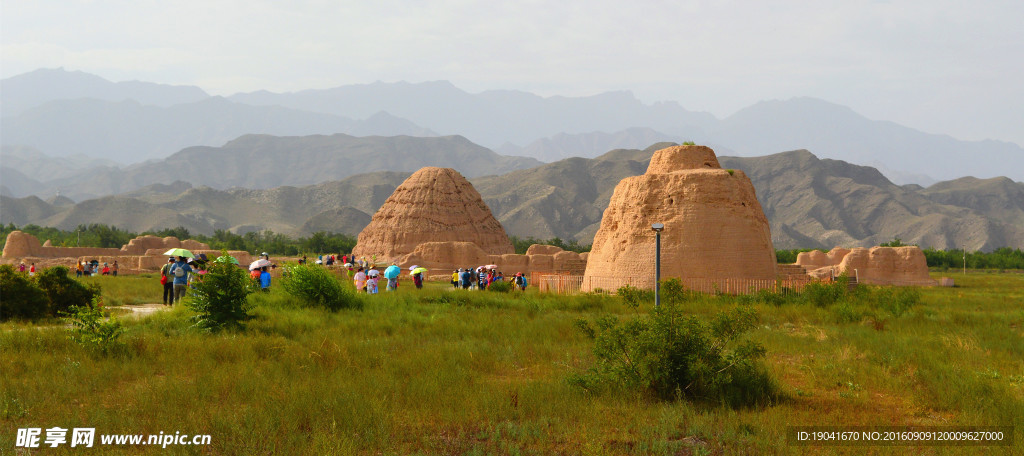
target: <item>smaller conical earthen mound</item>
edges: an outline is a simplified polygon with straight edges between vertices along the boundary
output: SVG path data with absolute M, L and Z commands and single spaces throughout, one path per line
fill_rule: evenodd
M 376 255 L 379 261 L 390 261 L 414 251 L 419 244 L 430 242 L 472 242 L 489 254 L 506 254 L 515 253 L 507 235 L 479 194 L 463 175 L 451 168 L 426 167 L 419 170 L 404 181 L 373 216 L 369 225 L 360 232 L 353 254 L 358 257 Z

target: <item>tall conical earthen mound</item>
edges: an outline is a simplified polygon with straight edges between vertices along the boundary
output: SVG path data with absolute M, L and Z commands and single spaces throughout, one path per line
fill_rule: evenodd
M 510 254 L 515 252 L 506 233 L 470 182 L 458 172 L 450 168 L 426 167 L 415 172 L 400 185 L 373 216 L 369 225 L 360 232 L 353 254 L 359 256 L 377 255 L 378 261 L 389 261 L 410 253 L 421 243 L 432 242 L 472 242 L 489 254 Z
M 756 197 L 752 183 L 743 171 L 722 170 L 712 149 L 701 146 L 675 146 L 655 152 L 645 175 L 623 179 L 616 187 L 595 238 L 588 260 L 583 286 L 586 291 L 595 288 L 615 289 L 626 284 L 653 289 L 655 258 L 655 234 L 651 228 L 652 223 L 663 223 L 661 264 L 662 278 L 699 279 L 752 279 L 775 280 L 776 262 L 768 222 Z

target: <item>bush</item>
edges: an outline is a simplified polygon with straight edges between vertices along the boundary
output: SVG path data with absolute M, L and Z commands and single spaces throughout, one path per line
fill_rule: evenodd
M 48 311 L 50 315 L 57 316 L 75 306 L 81 307 L 90 305 L 93 301 L 101 296 L 101 291 L 99 285 L 94 283 L 87 286 L 69 276 L 69 269 L 64 266 L 55 266 L 41 270 L 36 278 L 39 288 L 44 291 L 49 301 Z
M 919 290 L 913 287 L 883 287 L 875 290 L 871 295 L 871 300 L 879 307 L 887 311 L 894 317 L 898 318 L 905 314 L 908 310 L 919 303 L 921 299 L 921 294 Z
M 729 313 L 722 313 L 709 325 L 691 316 L 684 316 L 678 305 L 666 303 L 653 311 L 650 318 L 637 318 L 621 323 L 614 317 L 604 317 L 596 320 L 596 329 L 582 319 L 576 323 L 587 336 L 595 339 L 594 352 L 598 364 L 583 374 L 571 377 L 570 382 L 587 390 L 595 392 L 607 387 L 641 390 L 661 399 L 686 399 L 740 406 L 760 404 L 777 397 L 777 387 L 758 360 L 766 354 L 764 348 L 757 343 L 739 340 L 741 335 L 756 326 L 757 316 L 750 308 L 740 307 Z
M 214 331 L 224 329 L 241 327 L 244 321 L 249 319 L 247 297 L 258 288 L 242 267 L 226 262 L 211 261 L 207 273 L 196 282 L 186 302 L 186 306 L 198 313 L 193 318 L 199 328 Z
M 836 303 L 845 297 L 847 293 L 848 278 L 845 276 L 840 276 L 834 283 L 814 282 L 807 284 L 801 292 L 805 302 L 820 307 L 827 307 Z
M 642 289 L 628 285 L 621 287 L 616 291 L 616 295 L 622 298 L 625 303 L 635 308 L 639 306 L 642 303 L 649 302 L 653 303 L 654 298 L 654 294 L 653 290 Z
M 486 289 L 487 291 L 498 292 L 502 292 L 506 293 L 511 292 L 514 288 L 514 284 L 508 281 L 497 281 L 490 284 Z
M 119 321 L 112 317 L 105 321 L 98 295 L 90 305 L 80 306 L 70 306 L 66 312 L 61 312 L 62 318 L 67 323 L 71 325 L 71 339 L 100 355 L 106 355 L 116 348 L 124 345 L 118 339 L 125 329 Z
M 353 289 L 344 285 L 324 267 L 316 265 L 297 265 L 287 267 L 287 278 L 283 279 L 283 287 L 286 292 L 303 300 L 311 306 L 320 306 L 335 311 L 346 308 L 362 309 L 362 301 L 356 297 Z
M 31 280 L 24 274 L 20 274 L 10 265 L 0 265 L 0 305 L 0 321 L 16 318 L 25 319 L 37 319 L 47 314 L 48 308 L 48 300 L 46 294 Z

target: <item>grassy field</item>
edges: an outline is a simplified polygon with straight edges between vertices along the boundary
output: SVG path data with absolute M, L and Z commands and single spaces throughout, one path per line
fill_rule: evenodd
M 593 396 L 569 384 L 566 378 L 593 365 L 592 342 L 573 327 L 576 319 L 613 315 L 630 319 L 636 312 L 616 297 L 593 296 L 513 295 L 471 291 L 451 291 L 441 284 L 368 297 L 364 310 L 331 312 L 303 307 L 280 290 L 252 296 L 256 316 L 243 331 L 207 335 L 190 328 L 189 311 L 181 307 L 137 320 L 126 318 L 125 348 L 111 356 L 95 356 L 68 339 L 61 324 L 0 324 L 0 454 L 11 454 L 18 427 L 95 427 L 97 434 L 210 434 L 213 442 L 209 447 L 99 447 L 102 451 L 234 454 L 1021 454 L 1024 446 L 1024 275 L 976 273 L 957 277 L 958 287 L 923 289 L 921 303 L 896 317 L 880 300 L 831 305 L 740 303 L 735 299 L 708 297 L 684 303 L 686 311 L 706 318 L 739 305 L 751 305 L 760 315 L 759 327 L 750 336 L 767 348 L 766 366 L 779 382 L 784 397 L 772 406 L 744 409 L 657 400 L 637 392 L 615 391 Z M 859 425 L 1014 426 L 1015 447 L 976 447 L 792 446 L 785 439 L 788 425 Z M 160 302 L 161 288 L 154 277 L 99 278 L 108 305 Z M 50 452 L 79 453 L 66 445 Z

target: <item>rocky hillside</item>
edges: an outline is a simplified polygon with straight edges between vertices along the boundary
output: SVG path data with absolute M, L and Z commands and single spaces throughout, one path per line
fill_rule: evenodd
M 939 183 L 926 188 L 915 185 L 896 186 L 876 169 L 836 160 L 820 159 L 808 151 L 797 150 L 757 158 L 718 157 L 723 167 L 743 170 L 751 179 L 770 224 L 775 248 L 799 248 L 874 245 L 897 238 L 926 247 L 989 250 L 1006 246 L 1024 249 L 1024 184 L 1004 178 L 984 179 L 965 178 Z M 35 197 L 19 198 L 3 197 L 0 223 L 35 224 L 69 229 L 83 223 L 106 223 L 136 231 L 183 226 L 194 232 L 210 233 L 217 228 L 244 231 L 268 229 L 293 235 L 321 231 L 357 233 L 409 172 L 376 172 L 311 186 L 223 190 L 174 182 L 146 187 L 126 194 L 87 201 L 76 205 L 52 204 Z M 667 144 L 657 144 L 644 150 L 626 149 L 612 151 L 594 159 L 572 158 L 536 167 L 470 179 L 508 234 L 524 237 L 576 239 L 584 243 L 591 242 L 616 184 L 623 178 L 644 173 L 653 152 Z M 228 172 L 222 179 L 264 179 L 258 172 L 251 177 Z M 424 165 L 413 161 L 408 167 L 416 169 Z

